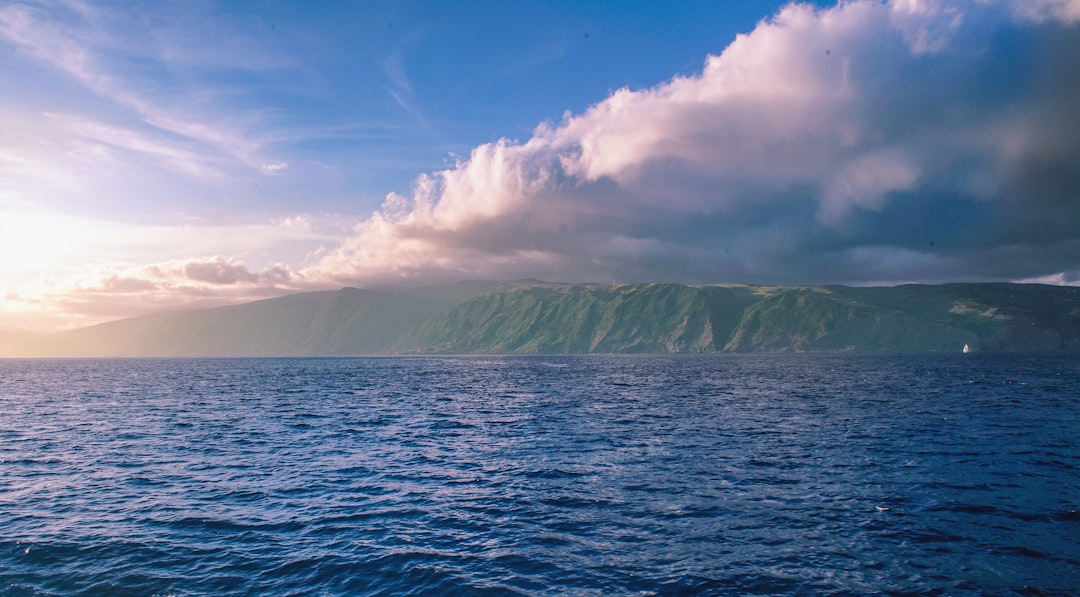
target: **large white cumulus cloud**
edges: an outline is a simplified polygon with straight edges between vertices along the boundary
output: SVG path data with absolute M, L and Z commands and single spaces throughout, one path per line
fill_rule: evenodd
M 621 89 L 584 112 L 541 126 L 525 142 L 502 140 L 481 146 L 454 167 L 418 178 L 410 196 L 391 194 L 379 211 L 358 225 L 353 236 L 304 273 L 311 278 L 366 282 L 415 277 L 543 277 L 559 279 L 785 282 L 861 282 L 1073 276 L 1080 266 L 1080 64 L 1080 1 L 854 0 L 826 9 L 793 3 L 707 60 L 701 73 L 642 90 Z

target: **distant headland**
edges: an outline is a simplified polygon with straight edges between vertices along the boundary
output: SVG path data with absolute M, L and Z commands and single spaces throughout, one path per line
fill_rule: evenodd
M 377 287 L 303 293 L 220 308 L 149 315 L 53 334 L 0 332 L 0 357 L 181 357 L 445 354 L 884 352 L 982 352 L 1080 352 L 1080 288 L 1008 283 L 968 283 L 882 287 L 641 284 L 565 284 L 534 281 L 467 282 L 419 288 Z

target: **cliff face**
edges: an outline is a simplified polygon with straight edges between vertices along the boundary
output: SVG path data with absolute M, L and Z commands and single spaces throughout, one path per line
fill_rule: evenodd
M 521 290 L 478 297 L 428 321 L 396 347 L 407 352 L 491 353 L 686 352 L 915 351 L 959 351 L 966 343 L 978 351 L 1039 351 L 1080 350 L 1080 289 L 1030 285 L 998 284 L 914 285 L 886 288 L 709 286 L 693 287 L 668 284 L 649 284 L 612 287 L 572 287 Z
M 959 351 L 966 344 L 980 351 L 1080 351 L 1080 288 L 1009 284 L 958 284 L 861 288 L 845 287 L 689 286 L 673 284 L 643 284 L 610 286 L 552 284 L 528 281 L 512 283 L 488 283 L 417 289 L 357 289 L 299 294 L 231 307 L 130 319 L 54 335 L 1 334 L 0 349 L 8 356 L 285 356 L 370 354 L 774 352 L 825 351 Z
M 876 306 L 829 289 L 781 290 L 764 297 L 745 311 L 739 325 L 724 346 L 724 350 L 738 352 L 845 351 L 941 351 L 958 350 L 966 343 L 974 342 L 977 337 L 972 331 L 956 327 L 936 318 L 924 318 L 902 310 Z
M 405 337 L 397 348 L 406 352 L 489 353 L 625 353 L 714 352 L 728 336 L 737 314 L 753 301 L 752 292 L 745 288 L 690 287 L 672 284 L 646 284 L 605 287 L 573 286 L 550 288 L 531 288 L 479 297 L 463 303 L 444 315 L 433 318 Z

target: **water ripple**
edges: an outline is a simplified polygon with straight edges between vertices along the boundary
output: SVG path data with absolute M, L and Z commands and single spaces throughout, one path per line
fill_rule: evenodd
M 1068 358 L 939 355 L 934 357 L 598 357 L 0 361 L 0 595 L 97 595 L 333 594 L 338 595 L 878 594 L 1065 595 L 1080 587 L 1079 504 L 1080 363 Z

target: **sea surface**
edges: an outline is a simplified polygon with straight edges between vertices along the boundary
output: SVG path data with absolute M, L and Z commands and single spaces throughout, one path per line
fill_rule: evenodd
M 1080 595 L 1080 358 L 951 354 L 928 356 L 499 357 L 173 360 L 0 360 L 0 595 L 852 595 Z

